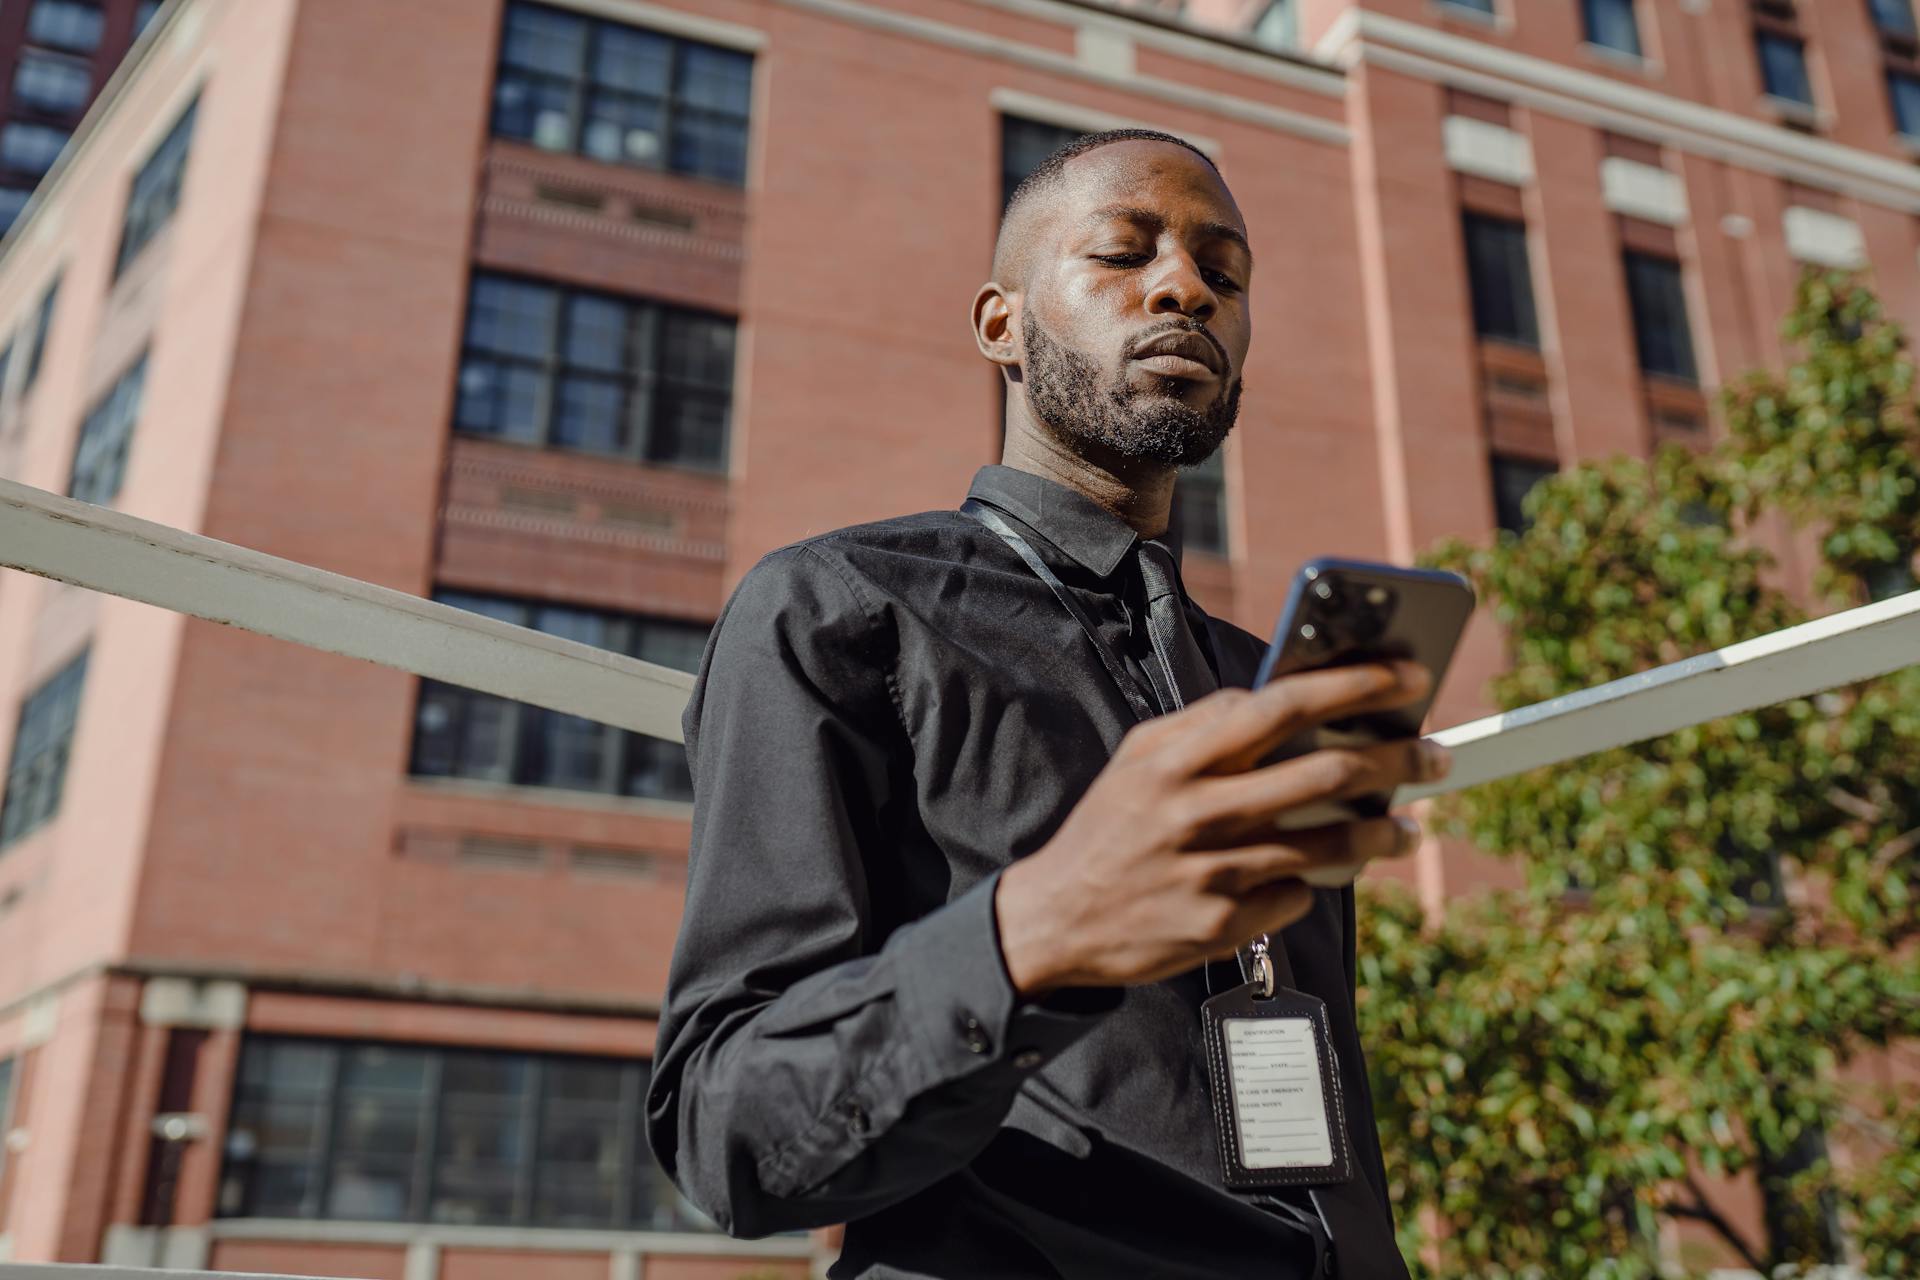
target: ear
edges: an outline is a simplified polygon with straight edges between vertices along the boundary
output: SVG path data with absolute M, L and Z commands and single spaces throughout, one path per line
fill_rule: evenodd
M 1019 295 L 996 282 L 989 282 L 981 287 L 973 302 L 971 317 L 977 345 L 982 355 L 1005 370 L 1016 370 L 1024 356 L 1019 345 L 1017 316 Z

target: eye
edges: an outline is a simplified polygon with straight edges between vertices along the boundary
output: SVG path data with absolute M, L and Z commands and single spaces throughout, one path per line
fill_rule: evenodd
M 1144 253 L 1128 252 L 1113 254 L 1096 254 L 1090 255 L 1093 259 L 1109 266 L 1118 267 L 1127 267 L 1136 266 L 1150 260 L 1150 255 Z
M 1241 286 L 1233 278 L 1222 272 L 1216 271 L 1208 271 L 1204 273 L 1210 284 L 1219 291 L 1227 293 L 1237 293 L 1241 291 Z

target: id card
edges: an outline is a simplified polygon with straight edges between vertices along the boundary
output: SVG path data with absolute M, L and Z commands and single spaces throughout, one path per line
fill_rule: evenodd
M 1251 984 L 1206 1000 L 1202 1005 L 1203 1035 L 1225 1181 L 1229 1187 L 1312 1186 L 1343 1182 L 1351 1176 L 1351 1162 L 1340 1083 L 1324 1002 L 1315 997 L 1283 988 L 1261 1000 Z

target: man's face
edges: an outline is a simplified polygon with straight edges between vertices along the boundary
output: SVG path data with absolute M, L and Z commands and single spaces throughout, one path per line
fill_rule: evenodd
M 1250 333 L 1247 296 L 1252 264 L 1239 211 L 1218 175 L 1200 157 L 1167 142 L 1131 141 L 1104 146 L 1070 161 L 1036 237 L 1020 320 L 1021 370 L 1027 402 L 1042 424 L 1067 441 L 1095 442 L 1130 460 L 1190 466 L 1212 456 L 1235 424 Z

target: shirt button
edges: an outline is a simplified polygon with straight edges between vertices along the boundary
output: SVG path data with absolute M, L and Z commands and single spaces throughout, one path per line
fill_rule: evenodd
M 1321 1269 L 1324 1276 L 1331 1277 L 1336 1276 L 1338 1271 L 1335 1254 L 1330 1244 L 1324 1254 Z
M 977 1055 L 986 1055 L 992 1052 L 992 1041 L 986 1030 L 979 1020 L 971 1014 L 963 1012 L 958 1020 L 958 1024 L 962 1042 L 969 1051 Z
M 1044 1056 L 1040 1051 L 1033 1049 L 1026 1049 L 1016 1052 L 1012 1059 L 1013 1066 L 1021 1070 L 1032 1070 L 1040 1066 L 1044 1060 Z
M 862 1136 L 867 1133 L 869 1126 L 869 1118 L 866 1112 L 857 1102 L 847 1102 L 842 1109 L 848 1131 L 856 1136 Z

